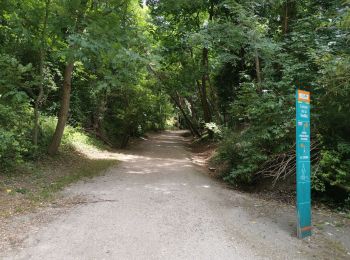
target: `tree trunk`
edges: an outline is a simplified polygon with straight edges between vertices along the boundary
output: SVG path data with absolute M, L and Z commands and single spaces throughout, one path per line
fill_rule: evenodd
M 127 127 L 126 127 L 123 135 L 122 138 L 120 145 L 120 149 L 122 149 L 126 148 L 129 141 L 131 135 L 130 132 L 130 127 L 128 124 Z
M 33 137 L 33 141 L 34 147 L 38 145 L 39 128 L 40 128 L 39 124 L 40 118 L 40 110 L 44 97 L 45 93 L 44 92 L 44 66 L 46 54 L 46 44 L 45 42 L 49 12 L 50 4 L 51 0 L 46 0 L 45 5 L 45 15 L 43 23 L 43 27 L 41 35 L 41 39 L 40 60 L 40 66 L 39 70 L 40 72 L 40 76 L 39 93 L 35 101 L 34 110 L 34 122 Z
M 207 98 L 207 92 L 206 88 L 208 75 L 208 48 L 203 48 L 202 57 L 202 64 L 204 71 L 202 77 L 202 83 L 200 87 L 201 95 L 201 100 L 204 116 L 204 120 L 207 124 L 208 123 L 212 121 L 212 117 L 211 115 L 209 106 Z
M 39 94 L 36 100 L 35 99 L 34 112 L 34 121 L 33 138 L 33 142 L 34 146 L 37 146 L 38 144 L 39 128 L 40 128 L 39 124 L 40 116 L 40 109 L 42 100 L 44 96 L 43 86 L 44 85 L 40 84 Z
M 122 149 L 126 148 L 130 138 L 130 134 L 128 128 L 125 133 L 123 135 L 122 140 L 120 146 L 121 150 Z
M 221 124 L 223 123 L 222 116 L 220 113 L 219 107 L 218 104 L 218 98 L 210 81 L 210 78 L 208 78 L 208 83 L 210 94 L 210 101 L 212 108 L 212 115 L 214 115 L 215 114 L 217 118 L 216 118 L 220 125 Z
M 191 117 L 193 121 L 196 121 L 197 119 L 197 112 L 195 107 L 194 102 L 192 97 L 189 97 L 185 99 L 189 100 L 188 101 L 190 105 L 191 109 Z
M 62 88 L 62 94 L 60 110 L 59 112 L 57 126 L 50 145 L 48 149 L 48 153 L 51 155 L 55 155 L 58 151 L 61 141 L 68 116 L 70 102 L 71 86 L 72 75 L 74 68 L 74 64 L 73 62 L 69 62 L 66 66 L 64 74 L 64 80 Z
M 282 25 L 281 23 L 283 35 L 285 35 L 286 36 L 289 32 L 290 34 L 291 29 L 290 22 L 294 20 L 297 14 L 297 1 L 285 0 L 284 4 L 282 5 L 281 12 L 281 19 Z
M 288 31 L 288 21 L 289 17 L 287 16 L 289 16 L 288 9 L 288 4 L 289 6 L 288 0 L 286 0 L 284 11 L 285 11 L 285 15 L 283 21 L 283 31 L 284 35 L 286 35 Z
M 188 117 L 186 113 L 182 107 L 179 100 L 175 97 L 172 94 L 171 97 L 174 102 L 179 109 L 183 116 L 190 131 L 193 136 L 201 137 L 201 135 L 198 130 L 193 124 L 192 122 Z M 178 94 L 177 97 L 179 97 Z
M 104 115 L 107 109 L 107 94 L 103 94 L 99 102 L 99 104 L 97 110 L 94 114 L 93 119 L 93 128 L 95 132 L 101 134 L 101 126 L 103 118 Z
M 258 91 L 260 94 L 261 90 L 261 85 L 262 81 L 261 72 L 260 60 L 259 57 L 258 52 L 255 48 L 255 60 L 256 70 L 256 74 L 258 85 Z
M 202 67 L 204 71 L 202 75 L 202 84 L 201 88 L 202 94 L 201 96 L 202 100 L 202 104 L 204 116 L 204 120 L 207 124 L 208 123 L 212 122 L 212 114 L 210 110 L 210 105 L 208 101 L 207 92 L 207 88 L 206 90 L 207 84 L 207 80 L 209 83 L 209 56 L 208 58 L 209 51 L 207 47 L 204 47 L 202 53 Z M 211 0 L 210 3 L 209 12 L 208 10 L 209 16 L 209 21 L 213 21 L 214 11 L 214 2 Z M 213 132 L 208 129 L 209 138 L 213 138 Z
M 207 83 L 208 83 L 210 87 L 209 68 L 209 56 L 208 58 L 209 53 L 209 49 L 206 47 L 204 47 L 202 53 L 202 66 L 204 70 L 204 72 L 202 76 L 201 96 L 205 122 L 208 123 L 212 121 L 212 112 L 216 112 L 215 111 L 211 111 L 207 92 Z M 210 4 L 208 12 L 209 14 L 209 21 L 211 22 L 213 21 L 214 13 L 214 0 L 209 0 Z M 212 110 L 216 109 L 214 108 L 215 104 L 212 104 Z M 213 103 L 216 100 L 212 100 Z

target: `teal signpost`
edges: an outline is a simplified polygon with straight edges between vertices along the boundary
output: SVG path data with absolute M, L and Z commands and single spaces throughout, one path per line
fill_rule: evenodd
M 297 234 L 300 239 L 311 235 L 312 226 L 311 221 L 311 176 L 310 153 L 310 92 L 299 90 L 297 90 L 296 95 L 296 168 L 297 202 Z

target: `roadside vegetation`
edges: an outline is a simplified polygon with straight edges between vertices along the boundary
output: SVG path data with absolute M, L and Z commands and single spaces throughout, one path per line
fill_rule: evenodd
M 149 25 L 145 20 L 147 14 L 137 1 L 62 1 L 50 0 L 30 1 L 5 0 L 0 2 L 0 197 L 9 199 L 8 204 L 12 211 L 18 206 L 20 210 L 37 201 L 41 202 L 66 185 L 83 177 L 95 175 L 115 162 L 108 160 L 91 160 L 79 152 L 92 146 L 126 147 L 130 137 L 142 135 L 145 131 L 164 129 L 173 109 L 165 93 L 154 84 L 155 79 L 148 74 L 147 66 L 154 57 L 155 43 L 149 33 Z M 15 197 L 25 198 L 27 202 L 17 205 Z M 8 214 L 4 208 L 1 214 Z
M 11 167 L 22 162 L 39 158 L 44 154 L 56 155 L 60 145 L 66 141 L 62 139 L 66 125 L 83 129 L 111 146 L 126 147 L 130 136 L 141 135 L 144 131 L 162 129 L 172 109 L 164 92 L 152 83 L 156 80 L 148 75 L 147 65 L 152 61 L 155 44 L 149 34 L 149 26 L 145 20 L 146 14 L 137 1 L 57 1 L 51 0 L 29 1 L 1 1 L 0 6 L 0 162 L 2 167 Z
M 163 130 L 169 124 L 188 129 L 196 139 L 210 139 L 220 143 L 214 161 L 219 165 L 226 165 L 222 178 L 234 184 L 255 185 L 267 178 L 272 185 L 279 181 L 294 178 L 295 172 L 295 88 L 299 87 L 312 92 L 312 179 L 313 189 L 317 195 L 328 194 L 328 198 L 338 200 L 344 205 L 350 204 L 350 50 L 349 46 L 350 10 L 348 0 L 295 1 L 291 0 L 264 1 L 218 0 L 149 0 L 145 1 L 131 0 L 4 0 L 0 5 L 0 177 L 9 176 L 20 179 L 24 176 L 17 169 L 33 164 L 48 162 L 63 155 L 72 142 L 89 135 L 87 142 L 96 139 L 111 147 L 125 148 L 130 138 L 152 130 Z
M 149 4 L 155 28 L 155 36 L 162 47 L 158 49 L 163 59 L 155 73 L 159 81 L 174 102 L 181 116 L 181 123 L 192 131 L 194 136 L 219 140 L 219 145 L 215 159 L 218 165 L 226 165 L 223 175 L 225 180 L 235 184 L 256 185 L 266 178 L 272 186 L 275 182 L 294 179 L 295 173 L 295 91 L 296 87 L 310 91 L 312 96 L 312 152 L 312 185 L 316 195 L 329 194 L 328 199 L 349 204 L 350 178 L 350 75 L 349 20 L 350 16 L 349 1 L 295 1 L 291 0 L 271 1 L 227 1 L 213 0 L 207 1 L 197 0 L 163 1 L 149 0 Z
M 46 157 L 39 160 L 29 161 L 13 166 L 0 174 L 0 217 L 7 217 L 34 210 L 38 207 L 44 206 L 54 202 L 58 198 L 56 193 L 68 185 L 80 180 L 85 180 L 103 173 L 109 168 L 119 162 L 113 158 L 94 158 L 79 151 L 88 150 L 92 150 L 102 153 L 110 149 L 101 142 L 79 130 L 68 126 L 64 135 L 62 148 L 60 153 L 53 157 Z

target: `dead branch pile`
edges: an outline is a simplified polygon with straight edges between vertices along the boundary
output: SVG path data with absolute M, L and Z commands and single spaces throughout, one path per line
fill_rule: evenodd
M 278 180 L 282 179 L 286 179 L 288 176 L 295 175 L 296 171 L 296 160 L 295 143 L 290 151 L 279 154 L 274 155 L 271 159 L 267 161 L 262 165 L 260 170 L 256 173 L 255 177 L 258 178 L 262 177 L 263 178 L 273 178 L 273 187 L 277 182 Z M 311 153 L 311 164 L 317 165 L 318 160 L 319 162 L 320 154 L 319 149 L 320 143 L 316 141 L 312 141 L 310 149 Z

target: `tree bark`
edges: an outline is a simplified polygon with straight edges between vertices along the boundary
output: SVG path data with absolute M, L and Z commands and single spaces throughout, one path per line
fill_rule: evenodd
M 197 119 L 197 112 L 195 107 L 194 102 L 192 97 L 188 97 L 185 99 L 187 99 L 190 105 L 191 109 L 191 117 L 193 121 L 196 121 Z
M 290 23 L 295 19 L 297 12 L 297 1 L 291 0 L 285 0 L 284 4 L 282 5 L 281 12 L 282 32 L 285 37 L 288 33 L 290 33 L 291 29 Z
M 124 133 L 122 139 L 120 146 L 121 150 L 122 149 L 126 148 L 130 138 L 130 134 L 127 129 L 127 132 Z
M 45 13 L 42 32 L 41 35 L 41 39 L 40 60 L 40 73 L 39 71 L 40 76 L 39 93 L 35 101 L 34 108 L 34 121 L 33 138 L 33 142 L 34 146 L 38 146 L 39 127 L 40 119 L 40 110 L 44 97 L 45 93 L 44 92 L 44 66 L 46 54 L 46 44 L 45 42 L 49 12 L 50 4 L 51 0 L 46 0 L 45 5 Z
M 211 108 L 212 114 L 212 115 L 216 115 L 217 118 L 216 118 L 220 125 L 221 124 L 223 123 L 222 116 L 220 113 L 218 102 L 218 98 L 216 92 L 215 92 L 210 80 L 210 78 L 208 78 L 208 83 L 210 94 L 210 100 L 209 100 L 211 104 L 212 110 Z
M 39 89 L 39 94 L 35 101 L 34 108 L 34 121 L 33 138 L 33 142 L 34 146 L 37 146 L 38 144 L 39 128 L 41 127 L 39 126 L 40 120 L 40 111 L 42 100 L 44 96 L 43 84 L 40 84 Z
M 99 99 L 99 104 L 93 117 L 93 128 L 96 133 L 102 134 L 101 131 L 101 126 L 103 118 L 103 117 L 107 109 L 107 94 L 103 94 L 101 97 L 100 101 Z
M 255 48 L 255 60 L 256 70 L 256 74 L 258 86 L 258 91 L 260 94 L 261 90 L 261 85 L 262 81 L 261 70 L 260 61 L 258 53 L 258 52 Z
M 201 96 L 202 108 L 203 106 L 204 120 L 207 124 L 208 123 L 212 121 L 212 117 L 209 105 L 208 103 L 207 92 L 206 85 L 207 87 L 207 80 L 209 80 L 209 56 L 208 58 L 209 51 L 207 47 L 204 47 L 202 51 L 202 67 L 204 71 L 202 77 Z M 209 21 L 213 21 L 214 13 L 214 1 L 211 0 L 208 12 L 209 14 Z
M 208 123 L 212 121 L 212 117 L 210 111 L 209 105 L 207 99 L 207 90 L 206 90 L 208 74 L 208 48 L 204 47 L 202 53 L 202 66 L 204 70 L 202 77 L 201 87 L 200 85 L 199 88 L 201 92 L 200 98 L 201 96 L 202 109 L 203 107 L 204 120 L 207 124 Z
M 179 109 L 183 116 L 190 131 L 193 136 L 201 137 L 201 135 L 198 130 L 193 124 L 192 122 L 188 117 L 186 113 L 181 105 L 179 100 L 177 99 L 179 97 L 177 94 L 177 98 L 173 96 L 172 94 L 171 97 L 174 102 Z
M 285 7 L 285 14 L 283 24 L 283 31 L 284 35 L 286 35 L 288 31 L 288 21 L 289 17 L 288 6 L 289 5 L 288 0 L 286 0 Z
M 51 143 L 48 149 L 48 153 L 51 155 L 55 155 L 58 151 L 61 142 L 68 116 L 69 109 L 70 103 L 71 85 L 72 75 L 74 68 L 74 64 L 73 62 L 69 62 L 66 66 L 64 74 L 64 81 L 62 87 L 62 95 L 59 114 L 58 116 L 58 120 L 55 132 L 52 139 Z
M 212 0 L 210 1 L 209 14 L 209 21 L 212 21 L 214 16 L 214 1 Z

